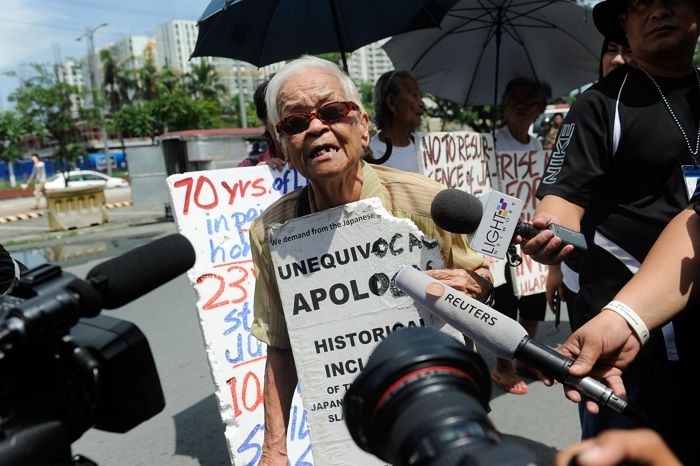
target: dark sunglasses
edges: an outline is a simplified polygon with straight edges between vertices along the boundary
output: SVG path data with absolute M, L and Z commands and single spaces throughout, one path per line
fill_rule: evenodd
M 289 115 L 280 121 L 275 127 L 279 134 L 294 135 L 305 131 L 309 126 L 312 119 L 317 118 L 325 124 L 329 124 L 337 122 L 343 119 L 353 110 L 359 110 L 359 106 L 355 102 L 348 101 L 346 102 L 331 102 L 324 105 L 316 111 L 307 113 L 297 113 Z

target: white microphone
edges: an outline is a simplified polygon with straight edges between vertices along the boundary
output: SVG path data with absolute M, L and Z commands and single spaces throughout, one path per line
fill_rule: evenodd
M 397 274 L 395 278 L 396 286 L 423 307 L 492 352 L 498 357 L 511 360 L 516 359 L 526 362 L 546 375 L 574 388 L 599 404 L 643 423 L 648 423 L 647 419 L 629 407 L 626 401 L 614 394 L 611 388 L 591 377 L 580 378 L 569 375 L 568 370 L 574 361 L 550 348 L 531 339 L 524 328 L 517 322 L 479 301 L 441 282 L 435 280 L 413 267 L 405 266 Z

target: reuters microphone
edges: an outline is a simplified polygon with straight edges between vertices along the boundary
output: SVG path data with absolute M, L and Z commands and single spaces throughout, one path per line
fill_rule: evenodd
M 614 394 L 611 388 L 591 377 L 573 377 L 567 371 L 574 361 L 529 337 L 526 330 L 517 322 L 474 298 L 430 277 L 424 273 L 408 265 L 399 270 L 395 278 L 396 286 L 429 312 L 440 318 L 493 353 L 499 358 L 524 361 L 544 374 L 574 388 L 592 400 L 632 419 L 644 423 L 648 422 L 644 416 L 630 408 L 626 401 Z

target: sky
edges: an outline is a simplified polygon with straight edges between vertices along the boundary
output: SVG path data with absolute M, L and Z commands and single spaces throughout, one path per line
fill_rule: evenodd
M 64 61 L 71 58 L 81 59 L 87 52 L 86 40 L 76 41 L 78 37 L 84 34 L 86 27 L 92 28 L 107 22 L 107 27 L 100 28 L 93 34 L 96 49 L 110 42 L 115 42 L 124 36 L 145 34 L 154 37 L 156 26 L 174 19 L 198 20 L 211 0 L 0 0 L 0 111 L 12 109 L 6 98 L 17 87 L 18 79 L 4 74 L 13 71 L 21 74 L 30 63 L 54 63 L 54 44 L 57 44 Z

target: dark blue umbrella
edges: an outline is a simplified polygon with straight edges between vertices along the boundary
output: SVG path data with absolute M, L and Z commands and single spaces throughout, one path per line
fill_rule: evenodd
M 196 45 L 192 57 L 208 56 L 227 57 L 262 66 L 297 57 L 304 53 L 313 54 L 340 52 L 346 69 L 345 53 L 386 37 L 418 29 L 438 27 L 444 15 L 457 0 L 221 0 L 213 0 L 206 9 L 198 23 L 199 31 Z

